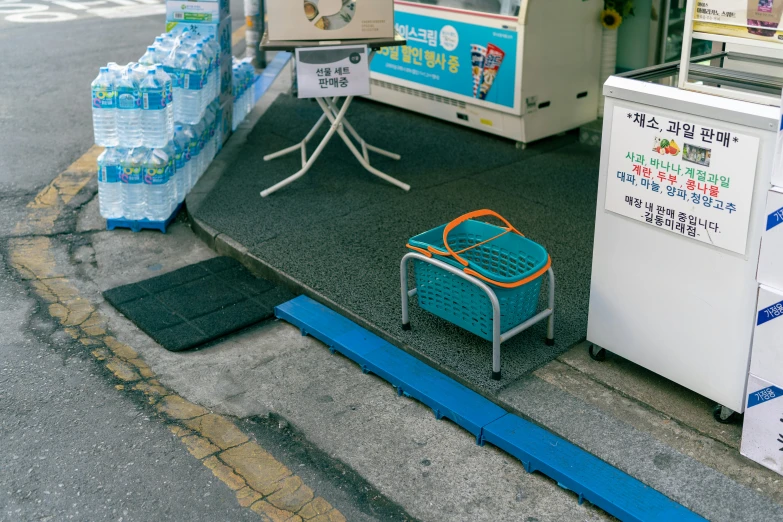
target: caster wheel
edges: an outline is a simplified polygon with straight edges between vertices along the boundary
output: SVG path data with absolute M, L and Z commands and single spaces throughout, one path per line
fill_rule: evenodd
M 722 424 L 734 424 L 738 422 L 740 417 L 740 414 L 723 406 L 717 403 L 713 409 L 713 416 L 716 421 Z
M 601 348 L 596 351 L 596 346 L 591 344 L 588 349 L 589 356 L 596 361 L 602 362 L 606 360 L 606 349 Z

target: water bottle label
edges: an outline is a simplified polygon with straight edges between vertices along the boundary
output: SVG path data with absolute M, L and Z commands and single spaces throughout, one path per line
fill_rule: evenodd
M 122 173 L 120 179 L 122 183 L 133 184 L 140 184 L 143 180 L 142 171 L 141 167 L 122 167 Z
M 98 181 L 101 182 L 115 183 L 119 181 L 120 177 L 121 167 L 117 166 L 101 166 L 98 170 Z
M 200 90 L 203 86 L 203 75 L 200 73 L 184 73 L 183 76 L 183 84 L 182 88 L 190 90 Z
M 172 83 L 172 88 L 182 88 L 183 84 L 183 73 L 179 70 L 173 70 L 170 74 L 171 79 Z
M 163 89 L 159 91 L 147 91 L 142 94 L 142 103 L 141 108 L 144 110 L 161 110 L 166 108 L 167 104 L 167 96 Z
M 180 169 L 184 168 L 185 163 L 186 159 L 184 151 L 180 151 L 182 152 L 175 153 L 175 160 L 174 162 L 176 170 L 180 170 Z
M 173 82 L 168 80 L 165 84 L 165 92 L 167 105 L 170 105 L 173 101 Z
M 97 87 L 92 89 L 92 106 L 95 108 L 110 109 L 115 107 L 115 93 L 112 91 Z
M 140 99 L 138 91 L 134 90 L 135 89 L 124 87 L 126 88 L 119 88 L 117 92 L 117 108 L 122 110 L 125 109 L 138 109 L 140 106 Z
M 169 179 L 171 175 L 171 170 L 170 163 L 168 163 L 164 166 L 158 167 L 146 167 L 144 174 L 144 184 L 157 185 L 165 184 Z

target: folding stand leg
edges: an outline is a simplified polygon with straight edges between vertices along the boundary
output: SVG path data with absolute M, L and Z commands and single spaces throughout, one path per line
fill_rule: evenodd
M 301 148 L 302 160 L 302 168 L 296 173 L 281 181 L 260 193 L 263 198 L 284 187 L 306 174 L 336 132 L 341 129 L 340 124 L 346 113 L 352 99 L 352 97 L 348 97 L 336 117 L 332 114 L 331 110 L 327 108 L 324 113 L 302 142 L 298 145 L 292 146 L 264 157 L 265 162 L 289 153 Z M 307 141 L 312 138 L 323 123 L 326 118 L 332 121 L 332 125 L 309 159 L 306 158 L 306 147 Z M 316 98 L 322 109 L 324 109 L 323 100 L 320 98 Z
M 555 345 L 554 332 L 554 311 L 555 289 L 555 277 L 551 266 L 548 270 L 549 281 L 548 290 L 548 307 L 552 312 L 548 319 L 547 335 L 546 340 L 546 345 L 551 346 Z
M 400 188 L 406 192 L 410 190 L 410 185 L 404 183 L 390 176 L 371 166 L 366 157 L 367 153 L 365 149 L 364 155 L 358 151 L 354 144 L 347 135 L 343 129 L 345 104 L 346 106 L 354 97 L 349 96 L 337 116 L 334 115 L 332 107 L 327 99 L 321 98 L 315 98 L 331 122 L 333 127 L 337 126 L 337 133 L 342 138 L 346 145 L 363 167 L 372 174 Z M 382 151 L 387 155 L 393 154 L 386 151 Z M 360 137 L 360 143 L 363 143 Z
M 362 154 L 365 160 L 369 163 L 368 150 L 395 160 L 401 160 L 401 155 L 387 151 L 366 143 L 364 139 L 359 135 L 348 121 L 344 119 L 343 123 L 345 127 L 356 141 L 362 146 Z M 331 100 L 326 99 L 326 101 L 335 116 L 338 114 L 338 108 L 336 102 L 337 98 L 336 97 Z

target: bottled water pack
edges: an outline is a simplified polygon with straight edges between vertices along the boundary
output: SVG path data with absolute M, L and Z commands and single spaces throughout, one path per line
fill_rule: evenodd
M 136 63 L 120 66 L 113 62 L 101 68 L 91 87 L 95 143 L 106 148 L 98 159 L 99 208 L 103 218 L 116 219 L 163 221 L 168 218 L 207 169 L 217 151 L 220 137 L 218 126 L 220 82 L 220 48 L 214 37 L 201 38 L 185 30 L 177 35 L 166 33 L 157 38 Z

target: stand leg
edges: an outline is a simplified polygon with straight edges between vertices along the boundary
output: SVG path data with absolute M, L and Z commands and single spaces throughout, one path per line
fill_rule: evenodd
M 555 343 L 554 336 L 554 319 L 555 279 L 553 271 L 550 267 L 547 274 L 549 274 L 548 303 L 549 308 L 552 312 L 548 320 L 546 344 L 552 347 Z
M 337 117 L 335 117 L 327 101 L 322 98 L 315 98 L 324 111 L 331 122 L 333 128 L 337 127 L 337 132 L 350 150 L 362 166 L 368 171 L 378 177 L 402 189 L 406 192 L 410 190 L 410 185 L 404 183 L 376 169 L 369 164 L 361 153 L 357 150 L 355 145 L 346 134 L 342 126 L 344 115 L 345 106 L 354 98 L 349 96 L 340 111 Z
M 501 334 L 501 326 L 500 321 L 501 315 L 498 301 L 495 299 L 491 301 L 493 309 L 493 359 L 492 380 L 501 380 L 501 365 L 500 356 Z
M 404 256 L 400 264 L 401 297 L 402 321 L 402 326 L 403 330 L 410 330 L 409 313 L 408 308 L 409 304 L 408 283 L 407 258 Z
M 348 97 L 336 119 L 332 123 L 330 128 L 311 156 L 303 166 L 301 170 L 260 193 L 263 198 L 293 182 L 308 172 L 312 165 L 321 153 L 334 134 L 339 130 L 341 131 L 339 122 L 345 115 L 353 97 Z M 313 135 L 322 122 L 320 118 L 319 121 L 308 136 Z M 323 99 L 316 98 L 316 99 L 323 109 Z M 325 116 L 332 120 L 331 110 Z M 304 147 L 307 141 L 303 141 L 300 145 Z
M 401 160 L 401 155 L 387 151 L 366 143 L 364 139 L 359 135 L 348 121 L 344 119 L 343 123 L 345 127 L 354 139 L 361 145 L 364 159 L 369 163 L 368 150 L 395 160 Z M 335 96 L 331 101 L 327 99 L 326 101 L 335 116 L 337 113 L 337 107 L 336 102 L 337 98 Z

